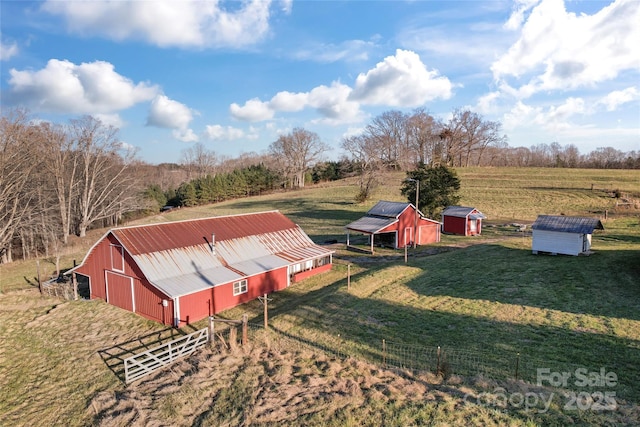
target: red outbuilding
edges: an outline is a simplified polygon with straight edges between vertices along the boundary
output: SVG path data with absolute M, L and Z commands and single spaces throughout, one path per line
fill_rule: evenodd
M 475 208 L 462 206 L 449 206 L 442 212 L 443 230 L 444 233 L 448 233 L 466 236 L 481 235 L 482 225 L 482 220 L 486 218 L 485 215 Z
M 372 253 L 374 244 L 386 245 L 397 249 L 406 247 L 414 244 L 414 236 L 417 236 L 416 244 L 423 245 L 440 241 L 440 222 L 425 217 L 412 203 L 381 201 L 371 208 L 363 217 L 345 226 L 347 233 L 347 246 L 350 246 L 350 232 L 362 233 L 368 235 Z
M 158 322 L 179 327 L 241 304 L 265 294 L 284 289 L 300 279 L 331 269 L 333 251 L 315 244 L 300 227 L 278 211 L 235 215 L 111 229 L 92 247 L 83 260 L 73 271 L 88 281 L 89 295 Z

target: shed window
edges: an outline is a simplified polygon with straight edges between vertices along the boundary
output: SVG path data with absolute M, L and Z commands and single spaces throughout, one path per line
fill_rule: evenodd
M 247 293 L 248 288 L 247 287 L 247 279 L 239 281 L 233 283 L 233 295 L 236 296 L 245 293 Z

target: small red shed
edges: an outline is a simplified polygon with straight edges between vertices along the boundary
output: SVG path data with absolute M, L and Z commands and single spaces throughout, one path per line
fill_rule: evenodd
M 475 208 L 462 206 L 449 206 L 442 212 L 443 232 L 448 233 L 466 236 L 481 235 L 482 225 L 482 220 L 487 217 Z
M 235 215 L 111 229 L 91 248 L 80 265 L 71 270 L 88 280 L 90 299 L 97 298 L 161 323 L 178 327 L 198 320 L 272 292 L 284 289 L 302 278 L 331 269 L 333 251 L 314 244 L 302 229 L 278 211 Z
M 350 246 L 350 231 L 369 235 L 369 242 L 371 246 L 371 252 L 373 252 L 374 243 L 385 245 L 398 249 L 413 245 L 415 236 L 417 236 L 416 244 L 423 245 L 440 241 L 440 228 L 441 224 L 437 221 L 427 218 L 411 203 L 380 201 L 371 208 L 363 217 L 345 226 L 347 233 L 347 246 Z

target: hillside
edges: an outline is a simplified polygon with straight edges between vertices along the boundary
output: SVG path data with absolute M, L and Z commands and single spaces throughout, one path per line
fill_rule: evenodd
M 177 332 L 99 301 L 65 301 L 40 297 L 33 286 L 36 267 L 34 260 L 0 267 L 0 417 L 6 425 L 337 425 L 636 425 L 640 420 L 640 388 L 636 382 L 640 375 L 640 224 L 634 204 L 616 206 L 615 189 L 634 201 L 640 193 L 640 182 L 636 171 L 461 169 L 463 204 L 476 206 L 490 218 L 481 237 L 444 236 L 439 244 L 410 251 L 408 264 L 399 252 L 383 248 L 372 257 L 345 251 L 339 242 L 333 270 L 272 295 L 269 311 L 272 335 L 264 337 L 259 326 L 254 327 L 250 348 L 231 350 L 221 347 L 206 350 L 126 388 L 119 378 L 119 355 L 132 342 L 164 341 Z M 357 218 L 379 199 L 402 200 L 398 191 L 403 174 L 389 174 L 368 204 L 353 204 L 354 181 L 329 183 L 300 190 L 175 211 L 142 220 L 154 222 L 232 213 L 279 209 L 299 224 L 316 242 L 344 239 L 343 225 Z M 588 257 L 532 256 L 530 236 L 515 231 L 511 223 L 533 221 L 538 213 L 597 215 L 608 213 L 604 232 L 596 232 L 593 241 L 594 254 Z M 596 373 L 602 368 L 617 375 L 616 385 L 586 390 L 592 400 L 597 392 L 615 392 L 616 410 L 572 409 L 564 393 L 581 393 L 585 390 L 567 387 L 560 390 L 530 385 L 537 368 L 574 372 L 578 365 Z M 433 355 L 437 346 L 450 356 L 450 370 L 442 377 L 429 370 L 386 369 L 381 356 L 381 340 L 387 343 L 388 358 L 397 348 L 397 359 L 408 365 Z M 501 405 L 501 397 L 537 396 L 541 398 L 553 394 L 555 399 L 547 411 L 511 404 Z M 262 305 L 255 301 L 220 314 L 233 320 L 247 313 L 253 326 L 262 323 Z M 77 239 L 63 262 L 77 261 L 105 230 L 96 230 L 84 241 Z M 511 370 L 516 357 L 520 364 L 518 381 Z M 41 260 L 40 269 L 51 268 L 50 260 Z M 184 331 L 207 326 L 200 322 Z M 347 287 L 347 262 L 352 275 Z

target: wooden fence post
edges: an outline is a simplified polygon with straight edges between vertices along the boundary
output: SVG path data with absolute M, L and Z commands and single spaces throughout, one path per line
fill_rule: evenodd
M 437 362 L 436 371 L 436 375 L 438 375 L 440 371 L 440 359 L 441 349 L 439 345 L 437 348 Z
M 383 365 L 386 369 L 386 343 L 385 339 L 382 339 L 382 345 L 383 361 Z
M 248 340 L 247 328 L 248 324 L 248 316 L 247 314 L 243 314 L 242 321 L 242 344 L 243 348 L 247 344 Z
M 74 271 L 72 274 L 72 281 L 74 293 L 74 300 L 78 300 L 78 286 L 76 274 Z
M 209 316 L 209 342 L 212 343 L 214 342 L 215 335 L 215 327 L 214 318 L 213 316 Z
M 518 380 L 519 366 L 520 353 L 518 351 L 516 358 L 515 374 L 515 378 L 516 382 Z
M 268 300 L 266 292 L 264 295 L 264 302 L 263 300 L 264 306 L 264 327 L 266 331 L 268 328 Z

